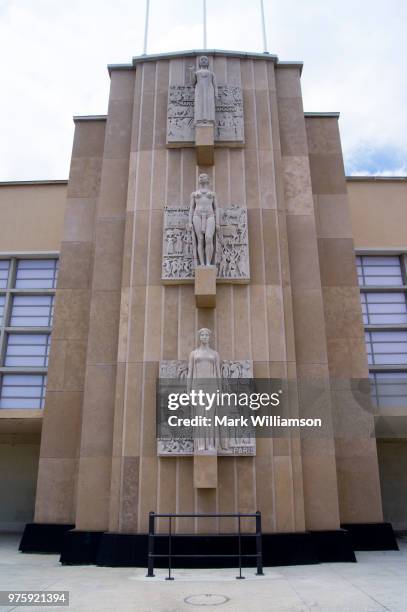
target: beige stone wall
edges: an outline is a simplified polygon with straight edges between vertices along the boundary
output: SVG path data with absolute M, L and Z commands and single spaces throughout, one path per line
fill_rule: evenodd
M 377 179 L 348 179 L 347 186 L 350 206 L 352 231 L 356 249 L 397 249 L 407 251 L 407 238 L 405 229 L 407 225 L 407 180 Z
M 328 117 L 315 117 L 306 119 L 313 192 L 317 222 L 318 245 L 323 295 L 325 325 L 328 351 L 329 376 L 342 381 L 367 377 L 368 373 L 360 300 L 356 273 L 354 249 L 340 139 L 337 119 Z M 375 439 L 350 438 L 350 433 L 348 438 L 337 438 L 335 446 L 339 494 L 340 517 L 342 523 L 381 521 L 382 515 L 376 446 Z M 336 418 L 341 421 L 341 406 L 338 404 Z M 347 412 L 343 418 L 352 419 L 353 415 Z M 347 431 L 352 432 L 349 423 Z
M 38 463 L 39 456 L 40 434 L 2 434 L 0 436 L 0 488 L 1 492 L 0 515 L 0 531 L 22 531 L 27 522 L 32 522 L 34 513 L 34 505 Z
M 88 343 L 90 307 L 94 257 L 94 216 L 100 188 L 100 177 L 105 135 L 105 121 L 91 122 L 77 122 L 75 132 L 61 246 L 60 266 L 55 305 L 54 327 L 52 337 L 46 399 L 44 411 L 35 513 L 36 523 L 75 523 L 75 518 L 77 482 L 83 398 L 85 382 L 86 353 Z
M 198 177 L 194 150 L 166 150 L 165 145 L 166 104 L 168 83 L 174 84 L 183 79 L 190 59 L 150 62 L 137 65 L 126 224 L 113 453 L 112 503 L 109 529 L 129 532 L 146 531 L 148 511 L 262 511 L 265 531 L 292 531 L 307 528 L 337 528 L 339 524 L 334 444 L 301 446 L 297 440 L 258 440 L 256 458 L 219 458 L 219 487 L 215 490 L 193 490 L 191 458 L 157 458 L 154 433 L 155 413 L 155 383 L 160 359 L 186 359 L 195 344 L 195 330 L 204 324 L 214 330 L 214 345 L 225 359 L 253 358 L 255 376 L 296 376 L 297 364 L 303 373 L 327 371 L 326 344 L 306 322 L 309 317 L 324 327 L 322 300 L 309 165 L 298 69 L 278 69 L 276 81 L 273 62 L 216 57 L 213 66 L 219 82 L 240 82 L 244 93 L 246 146 L 242 149 L 216 149 L 212 180 L 220 202 L 247 206 L 249 213 L 251 280 L 250 286 L 218 286 L 216 310 L 196 310 L 192 286 L 171 287 L 160 284 L 160 245 L 163 205 L 187 202 Z M 178 523 L 179 530 L 210 529 L 209 524 Z
M 407 507 L 406 503 L 407 495 L 407 441 L 405 440 L 379 440 L 377 446 L 379 459 L 381 487 L 383 502 L 383 508 L 384 520 L 392 523 L 395 530 L 407 530 Z
M 14 184 L 0 183 L 0 252 L 17 252 L 46 251 L 59 252 L 62 235 L 67 187 L 65 183 L 33 183 L 27 184 L 18 183 Z
M 347 214 L 346 187 L 336 124 L 308 124 L 304 119 L 298 66 L 276 66 L 272 60 L 216 56 L 210 60 L 219 82 L 242 86 L 245 112 L 245 145 L 242 149 L 215 148 L 215 166 L 208 170 L 221 205 L 236 204 L 248 207 L 251 279 L 250 285 L 218 284 L 216 309 L 196 309 L 193 285 L 168 286 L 160 283 L 163 206 L 187 203 L 199 175 L 194 149 L 166 149 L 166 118 L 168 85 L 183 82 L 192 58 L 178 58 L 139 62 L 133 70 L 113 70 L 107 121 L 80 121 L 76 127 L 61 252 L 61 264 L 41 450 L 36 513 L 37 522 L 75 522 L 77 529 L 146 532 L 149 510 L 167 512 L 263 512 L 263 531 L 302 531 L 306 529 L 338 529 L 341 520 L 351 517 L 362 522 L 379 515 L 377 457 L 369 446 L 355 479 L 347 473 L 360 450 L 339 449 L 334 440 L 258 439 L 256 457 L 219 457 L 217 489 L 193 489 L 193 458 L 157 458 L 155 434 L 155 387 L 160 359 L 185 359 L 195 346 L 197 329 L 205 325 L 213 330 L 213 343 L 223 359 L 252 359 L 256 377 L 315 377 L 324 381 L 330 373 L 340 371 L 347 354 L 356 353 L 356 371 L 361 361 L 361 313 L 355 314 L 356 292 L 352 242 Z M 177 531 L 203 531 L 235 529 L 231 521 L 220 524 L 187 520 L 177 522 Z M 372 510 L 364 513 L 358 489 L 364 477 Z M 338 302 L 355 320 L 350 332 L 336 309 Z M 293 397 L 292 413 L 301 415 L 305 407 Z M 330 422 L 332 407 L 327 404 L 324 418 Z

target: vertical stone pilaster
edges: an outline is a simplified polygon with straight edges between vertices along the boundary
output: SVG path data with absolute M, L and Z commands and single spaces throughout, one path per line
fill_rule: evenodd
M 76 516 L 76 528 L 80 530 L 106 530 L 109 525 L 109 516 L 116 378 L 117 374 L 117 359 L 123 261 L 127 195 L 128 191 L 129 160 L 134 91 L 134 71 L 123 70 L 112 72 L 110 94 L 101 174 L 100 193 L 97 204 L 95 224 L 95 256 L 91 296 L 89 333 L 86 363 L 84 398 L 80 450 Z
M 88 338 L 90 302 L 93 268 L 94 250 L 95 212 L 100 189 L 100 180 L 105 134 L 105 119 L 94 121 L 76 121 L 60 258 L 60 268 L 55 303 L 55 312 L 49 364 L 46 404 L 44 411 L 35 513 L 35 522 L 40 523 L 75 523 L 76 492 L 86 357 Z
M 276 74 L 279 121 L 287 230 L 292 303 L 294 326 L 295 366 L 292 372 L 294 377 L 305 380 L 312 378 L 328 381 L 328 358 L 317 242 L 316 223 L 312 192 L 308 149 L 300 83 L 299 69 L 281 67 Z M 329 438 L 321 439 L 303 439 L 300 444 L 303 482 L 305 517 L 305 528 L 310 529 L 337 529 L 339 525 L 339 513 L 334 440 Z M 328 401 L 323 417 L 328 426 L 332 419 L 331 406 Z M 299 397 L 299 415 L 308 408 L 302 405 Z
M 313 194 L 317 213 L 318 246 L 328 351 L 329 371 L 331 378 L 351 383 L 352 379 L 367 378 L 368 372 L 360 299 L 356 273 L 354 246 L 351 228 L 349 206 L 337 117 L 308 117 L 306 121 Z M 348 431 L 348 436 L 336 437 L 335 441 L 340 517 L 342 523 L 373 522 L 383 521 L 376 444 L 375 438 L 352 437 L 352 414 L 347 411 L 343 414 L 337 405 L 335 420 Z M 346 423 L 340 422 L 344 418 L 348 419 Z

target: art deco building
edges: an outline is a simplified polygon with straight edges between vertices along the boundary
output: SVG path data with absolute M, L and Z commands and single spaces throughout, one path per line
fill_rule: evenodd
M 337 113 L 304 113 L 301 91 L 301 63 L 284 62 L 269 54 L 208 51 L 136 57 L 130 64 L 109 66 L 111 85 L 107 116 L 76 117 L 69 180 L 4 183 L 0 185 L 0 477 L 1 488 L 0 529 L 25 530 L 21 546 L 24 551 L 60 551 L 65 563 L 146 564 L 149 513 L 262 513 L 264 563 L 353 560 L 353 549 L 394 547 L 393 530 L 407 529 L 407 446 L 405 427 L 407 412 L 407 335 L 406 274 L 407 180 L 402 178 L 345 177 Z M 372 392 L 368 413 L 374 435 L 359 433 L 355 415 L 330 395 L 319 410 L 332 427 L 330 436 L 301 439 L 298 435 L 257 439 L 254 452 L 201 456 L 187 451 L 161 452 L 156 439 L 156 384 L 160 373 L 174 363 L 180 368 L 196 345 L 196 331 L 203 326 L 212 330 L 211 343 L 226 364 L 247 364 L 255 378 L 311 379 L 325 382 L 332 390 L 339 379 L 346 387 L 370 377 Z M 232 251 L 216 261 L 215 276 L 196 274 L 185 250 L 185 216 L 200 173 L 208 174 L 224 220 L 219 232 Z M 219 88 L 215 124 L 194 124 L 194 87 L 191 68 L 205 52 Z M 213 536 L 235 531 L 235 521 L 190 518 L 173 521 L 176 534 L 195 534 L 183 551 L 187 554 L 208 532 L 207 549 L 228 548 Z M 231 207 L 243 215 L 247 235 L 236 248 L 229 235 Z M 307 409 L 299 395 L 294 402 L 299 416 Z M 157 529 L 168 530 L 162 520 Z

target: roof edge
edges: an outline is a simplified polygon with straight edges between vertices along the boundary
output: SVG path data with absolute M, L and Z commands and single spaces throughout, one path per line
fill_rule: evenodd
M 78 122 L 93 121 L 106 121 L 107 119 L 107 115 L 80 115 L 78 116 L 73 116 L 73 119 L 74 123 Z
M 367 182 L 371 181 L 378 182 L 385 182 L 394 181 L 407 182 L 407 176 L 386 176 L 374 175 L 354 176 L 350 175 L 345 177 L 347 182 Z
M 52 180 L 20 180 L 4 181 L 0 181 L 0 186 L 4 186 L 37 185 L 51 185 L 68 184 L 68 179 L 58 179 Z
M 304 116 L 307 118 L 339 118 L 340 116 L 340 112 L 333 111 L 331 112 L 304 112 Z

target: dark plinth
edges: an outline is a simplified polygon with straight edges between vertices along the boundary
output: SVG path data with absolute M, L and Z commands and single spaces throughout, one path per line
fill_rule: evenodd
M 262 534 L 263 562 L 264 566 L 295 565 L 308 564 L 317 564 L 319 560 L 312 537 L 310 533 L 284 533 Z
M 310 531 L 319 562 L 356 562 L 356 558 L 352 546 L 351 538 L 348 532 L 344 530 L 323 530 L 319 531 Z
M 353 549 L 357 551 L 399 550 L 396 538 L 391 523 L 377 523 L 349 524 L 347 523 L 340 526 L 349 533 L 351 540 Z
M 99 531 L 75 531 L 74 530 L 66 533 L 63 540 L 63 545 L 60 552 L 61 552 L 60 562 L 64 565 L 76 565 L 95 564 L 103 532 Z
M 238 538 L 236 534 L 214 535 L 175 535 L 172 539 L 172 554 L 186 555 L 172 559 L 172 567 L 179 568 L 205 568 L 238 567 L 238 557 L 223 557 L 191 558 L 187 554 L 220 555 L 237 555 L 238 549 Z M 288 533 L 286 534 L 263 534 L 262 538 L 263 556 L 263 566 L 307 564 L 314 564 L 319 562 L 310 533 Z M 97 558 L 97 565 L 115 567 L 126 566 L 147 567 L 147 556 L 148 536 L 144 534 L 124 534 L 104 533 L 101 539 L 99 551 Z M 242 537 L 242 552 L 248 554 L 255 554 L 255 537 Z M 155 538 L 155 554 L 168 554 L 168 537 Z M 154 566 L 158 568 L 168 567 L 168 558 L 155 558 Z M 245 567 L 256 567 L 256 559 L 252 557 L 245 557 L 242 562 Z
M 63 541 L 64 535 L 76 526 L 72 524 L 52 524 L 28 523 L 25 527 L 19 547 L 19 551 L 27 553 L 60 553 L 63 545 Z

